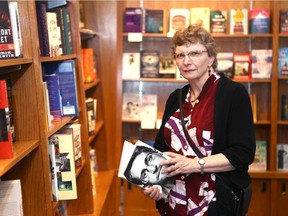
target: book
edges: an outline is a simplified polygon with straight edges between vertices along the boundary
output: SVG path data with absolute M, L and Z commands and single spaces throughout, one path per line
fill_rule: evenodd
M 288 171 L 288 144 L 280 143 L 278 143 L 276 149 L 277 147 L 277 170 L 280 171 Z
M 234 56 L 234 73 L 233 78 L 236 80 L 246 79 L 251 79 L 251 58 L 250 54 L 242 53 L 235 53 Z
M 127 8 L 125 9 L 124 18 L 124 32 L 142 32 L 143 28 L 142 20 L 143 18 L 143 11 L 141 8 L 137 8 L 138 7 L 134 8 Z
M 286 121 L 288 121 L 288 95 L 281 95 L 281 120 Z
M 164 32 L 164 24 L 165 26 L 164 19 L 165 19 L 164 10 L 162 9 L 157 9 L 159 10 L 153 9 L 145 9 L 145 32 L 148 33 L 160 33 L 160 34 Z
M 155 94 L 142 94 L 140 97 L 141 104 L 140 107 L 140 112 L 141 128 L 144 129 L 155 129 L 157 117 L 157 95 Z
M 57 13 L 55 12 L 46 12 L 47 21 L 47 25 L 49 44 L 50 56 L 60 56 L 59 41 L 59 36 L 61 37 L 59 34 L 59 32 L 57 24 Z
M 59 200 L 66 200 L 77 199 L 77 188 L 76 179 L 74 153 L 73 138 L 73 134 L 64 134 L 56 133 L 49 138 L 54 143 L 55 147 L 55 155 L 56 169 L 58 186 L 57 191 Z
M 53 116 L 49 113 L 51 113 L 50 110 L 49 94 L 47 84 L 47 82 L 43 82 L 42 88 L 43 94 L 44 104 L 45 104 L 44 108 L 46 124 L 46 130 L 48 131 L 52 124 L 51 122 L 53 121 Z
M 140 77 L 143 78 L 157 78 L 159 74 L 160 58 L 160 52 L 157 50 L 142 50 L 140 53 Z
M 50 9 L 58 7 L 67 5 L 67 0 L 48 0 L 47 3 L 47 9 Z
M 42 66 L 42 70 L 43 74 L 47 75 L 52 74 L 57 74 L 59 78 L 60 88 L 61 99 L 62 109 L 62 116 L 78 116 L 79 114 L 78 97 L 76 81 L 75 63 L 74 60 L 64 60 L 66 61 L 43 63 Z
M 60 129 L 59 132 L 65 134 L 72 134 L 73 140 L 74 152 L 75 168 L 77 169 L 81 167 L 82 165 L 82 151 L 81 132 L 81 124 L 80 124 L 76 122 L 71 122 L 73 123 L 69 123 Z
M 90 97 L 85 100 L 86 106 L 88 129 L 88 136 L 95 134 L 96 124 L 96 117 L 97 103 L 97 99 L 94 99 Z
M 228 19 L 228 15 L 227 10 L 210 10 L 210 29 L 211 33 L 216 34 L 225 34 L 227 33 Z
M 278 75 L 281 76 L 287 76 L 288 74 L 288 47 L 279 47 L 278 50 Z
M 138 52 L 126 52 L 122 54 L 122 79 L 134 79 L 140 78 L 140 53 Z
M 159 166 L 160 161 L 165 160 L 169 158 L 168 156 L 147 144 L 139 140 L 135 144 L 135 145 L 125 140 L 123 145 L 119 167 L 118 173 L 118 177 L 128 181 L 133 184 L 139 187 L 145 188 L 153 185 L 158 186 L 162 193 L 162 198 L 167 198 L 175 180 L 174 177 L 169 177 L 165 174 L 161 173 L 162 170 L 168 166 Z M 156 171 L 152 172 L 151 169 L 146 168 L 151 166 Z
M 255 34 L 265 34 L 270 33 L 270 9 L 268 8 L 251 8 L 249 14 L 249 21 L 250 33 Z
M 47 7 L 45 3 L 36 1 L 36 10 L 37 20 L 38 32 L 39 44 L 40 52 L 40 56 L 44 57 L 45 56 L 50 56 L 49 40 L 48 36 L 47 19 L 46 13 Z
M 263 140 L 256 140 L 256 148 L 255 155 L 253 163 L 249 165 L 249 171 L 266 171 L 267 169 L 267 141 Z
M 219 52 L 217 55 L 218 64 L 217 65 L 216 71 L 220 73 L 224 73 L 225 75 L 231 79 L 233 79 L 234 73 L 234 53 L 232 52 Z
M 172 55 L 170 54 L 166 54 L 160 53 L 159 71 L 159 78 L 175 78 L 176 76 L 176 64 L 174 59 Z
M 49 101 L 49 105 L 50 115 L 54 116 L 53 117 L 52 121 L 61 121 L 62 117 L 62 100 L 61 96 L 60 87 L 59 76 L 56 74 L 54 74 L 46 75 L 44 73 L 43 78 L 43 82 L 46 82 L 47 84 L 48 96 Z
M 22 216 L 24 215 L 23 210 L 22 193 L 21 180 L 19 179 L 13 179 L 15 180 L 10 180 L 0 181 L 0 202 L 1 210 L 0 215 L 5 216 Z
M 280 18 L 279 25 L 280 23 L 279 29 L 280 33 L 288 33 L 288 8 L 281 8 L 280 11 Z
M 0 137 L 0 144 L 1 148 L 0 155 L 0 159 L 9 158 L 13 158 L 13 151 L 12 136 L 10 128 L 10 123 L 9 106 L 6 80 L 0 80 L 0 128 L 1 132 Z
M 19 14 L 18 2 L 9 2 L 9 10 L 11 21 L 12 32 L 13 36 L 14 48 L 15 53 L 15 57 L 23 57 L 22 48 L 22 42 L 21 27 L 20 23 Z
M 9 5 L 7 0 L 2 0 L 4 1 L 0 1 L 0 59 L 4 59 L 15 58 L 15 51 L 13 37 L 12 27 L 11 23 L 11 19 L 9 11 Z
M 252 78 L 255 79 L 269 79 L 271 78 L 272 70 L 272 50 L 270 49 L 252 49 L 251 53 L 252 57 Z
M 132 120 L 139 121 L 140 119 L 140 107 L 141 103 L 140 99 L 140 95 L 135 93 L 128 93 L 124 92 L 123 94 L 122 109 L 122 119 L 123 121 L 128 120 Z
M 230 9 L 229 13 L 230 27 L 230 34 L 248 34 L 248 10 L 244 8 L 239 8 L 235 9 Z
M 198 24 L 205 28 L 209 33 L 210 31 L 210 8 L 208 7 L 194 7 L 190 9 L 190 24 Z
M 257 120 L 257 94 L 249 94 L 251 103 L 252 110 L 253 116 L 253 121 L 256 122 Z
M 11 135 L 12 142 L 15 142 L 16 140 L 16 135 L 15 131 L 14 118 L 13 106 L 14 97 L 12 91 L 12 80 L 8 78 L 7 80 L 6 78 L 6 85 L 8 101 L 9 113 L 9 128 Z
M 189 9 L 181 8 L 170 8 L 169 24 L 169 28 L 168 37 L 172 37 L 176 31 L 184 28 L 188 27 L 190 23 L 190 11 Z
M 94 56 L 94 52 L 93 48 L 82 48 L 81 51 L 82 58 L 83 74 L 84 82 L 86 83 L 90 83 L 95 81 L 97 77 L 96 73 L 95 60 Z
M 68 55 L 73 53 L 72 46 L 72 40 L 71 23 L 70 16 L 69 12 L 67 8 L 62 8 L 64 9 L 61 9 L 63 21 L 63 32 L 62 32 L 64 39 L 64 54 Z
M 48 138 L 48 152 L 50 168 L 51 187 L 52 193 L 52 201 L 56 202 L 59 201 L 58 188 L 57 170 L 56 163 L 56 151 L 57 139 L 56 140 L 53 136 Z

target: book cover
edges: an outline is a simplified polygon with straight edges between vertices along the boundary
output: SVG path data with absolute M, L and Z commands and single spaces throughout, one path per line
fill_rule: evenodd
M 251 79 L 251 58 L 250 54 L 245 54 L 235 53 L 234 56 L 234 74 L 233 78 L 236 80 L 247 79 Z
M 13 179 L 15 180 L 10 180 L 0 181 L 0 202 L 1 210 L 0 214 L 4 216 L 11 216 L 23 216 L 23 210 L 22 195 L 21 180 L 19 179 Z
M 288 47 L 279 47 L 278 50 L 278 75 L 281 76 L 287 76 L 288 74 Z
M 15 50 L 14 45 L 12 28 L 10 15 L 9 10 L 8 1 L 6 0 L 2 1 L 0 1 L 0 59 L 4 59 L 15 58 Z
M 50 75 L 43 75 L 43 81 L 47 83 L 48 94 L 50 114 L 51 115 L 53 116 L 53 121 L 61 121 L 62 117 L 62 111 L 61 113 L 62 107 L 62 100 L 60 90 L 60 85 L 59 78 L 57 74 L 52 74 Z
M 73 135 L 71 134 L 64 134 L 56 133 L 50 137 L 51 141 L 55 144 L 55 150 L 56 148 L 55 154 L 56 168 L 58 187 L 58 194 L 59 200 L 66 200 L 77 199 L 77 188 L 76 179 L 74 153 L 73 139 Z
M 144 129 L 155 129 L 157 117 L 157 95 L 155 94 L 142 94 L 140 97 L 141 104 L 140 107 L 140 112 L 141 128 Z
M 160 53 L 159 71 L 159 78 L 175 78 L 176 76 L 176 64 L 172 55 L 170 54 L 164 54 Z
M 59 38 L 59 33 L 57 23 L 57 13 L 55 12 L 46 12 L 47 22 L 48 35 L 49 43 L 50 56 L 60 56 Z
M 266 171 L 267 169 L 267 142 L 263 140 L 256 140 L 256 148 L 254 160 L 252 164 L 250 165 L 249 166 L 249 171 Z
M 272 70 L 272 50 L 270 49 L 252 49 L 251 53 L 252 57 L 252 78 L 255 79 L 269 79 L 271 78 Z
M 66 125 L 58 131 L 61 133 L 68 134 L 72 134 L 73 139 L 74 153 L 75 163 L 75 167 L 76 169 L 81 167 L 82 165 L 82 150 L 81 133 L 81 124 L 77 123 L 78 122 L 74 122 Z
M 0 127 L 1 131 L 0 138 L 0 150 L 1 148 L 0 155 L 0 159 L 9 158 L 13 158 L 13 152 L 12 137 L 10 129 L 10 120 L 9 109 L 8 96 L 7 89 L 6 80 L 0 80 Z
M 9 2 L 9 10 L 11 21 L 12 30 L 14 46 L 15 53 L 15 57 L 23 57 L 22 48 L 22 41 L 21 28 L 19 16 L 18 2 Z
M 248 34 L 248 11 L 247 9 L 243 9 L 237 8 L 239 9 L 230 9 L 229 13 L 230 27 L 230 34 Z
M 159 51 L 155 50 L 142 50 L 140 53 L 140 74 L 141 78 L 157 78 L 159 74 L 160 59 L 160 55 Z
M 219 52 L 217 55 L 218 64 L 217 65 L 216 71 L 220 73 L 224 73 L 225 75 L 231 79 L 233 79 L 234 73 L 234 53 L 232 52 Z
M 76 83 L 75 64 L 74 60 L 65 60 L 67 61 L 43 63 L 42 66 L 42 70 L 45 75 L 53 74 L 57 74 L 59 78 L 60 88 L 60 92 L 62 101 L 62 116 L 79 116 L 78 99 L 77 87 Z
M 199 24 L 203 26 L 209 33 L 210 31 L 210 8 L 208 7 L 194 7 L 190 9 L 190 24 Z
M 94 99 L 90 97 L 85 100 L 86 106 L 88 129 L 88 136 L 90 136 L 94 134 L 95 133 L 96 125 L 96 113 L 97 99 Z
M 47 19 L 46 14 L 46 10 L 47 8 L 45 3 L 36 1 L 36 12 L 37 18 L 38 34 L 40 50 L 40 56 L 44 57 L 45 56 L 50 56 L 49 40 L 48 36 Z
M 210 29 L 211 33 L 216 34 L 226 34 L 227 32 L 228 21 L 228 17 L 227 10 L 210 10 Z
M 56 202 L 59 201 L 58 190 L 58 182 L 57 175 L 56 158 L 56 147 L 57 141 L 53 136 L 48 138 L 48 151 L 49 155 L 50 171 L 51 184 L 52 196 L 52 201 Z
M 125 9 L 124 18 L 124 32 L 142 32 L 142 31 L 143 25 L 142 27 L 143 12 L 141 8 L 127 8 Z
M 95 60 L 94 56 L 94 52 L 93 48 L 82 48 L 81 51 L 82 58 L 83 74 L 84 82 L 86 83 L 90 83 L 95 81 L 97 76 L 96 73 Z
M 134 79 L 140 78 L 140 53 L 136 52 L 126 52 L 122 54 L 122 79 Z
M 172 37 L 177 30 L 185 28 L 189 26 L 190 22 L 190 11 L 189 9 L 181 8 L 172 8 L 170 9 L 169 24 L 169 28 L 168 37 Z
M 277 170 L 280 171 L 288 171 L 288 144 L 280 143 L 281 144 L 277 144 Z
M 162 9 L 157 10 L 155 9 L 145 9 L 145 32 L 148 33 L 163 33 L 164 31 L 164 10 Z
M 288 33 L 288 8 L 281 8 L 280 11 L 280 19 L 279 23 L 280 25 L 279 29 L 280 33 Z
M 123 94 L 122 111 L 122 119 L 123 121 L 128 120 L 132 120 L 139 121 L 140 119 L 140 107 L 141 103 L 140 99 L 140 95 L 135 93 L 128 93 L 124 92 Z
M 148 187 L 154 185 L 156 185 L 161 189 L 163 198 L 167 198 L 170 191 L 173 185 L 175 179 L 172 177 L 167 177 L 167 174 L 161 173 L 162 169 L 166 168 L 168 166 L 159 166 L 160 161 L 165 160 L 170 157 L 159 151 L 147 144 L 141 141 L 137 141 L 135 145 L 127 141 L 124 141 L 119 167 L 118 173 L 118 177 L 126 180 L 135 185 L 143 188 Z M 147 169 L 147 167 L 151 167 L 151 169 Z M 152 166 L 154 170 L 152 172 Z
M 249 18 L 250 33 L 255 34 L 261 34 L 270 33 L 270 9 L 268 8 L 252 8 L 254 9 L 250 9 Z

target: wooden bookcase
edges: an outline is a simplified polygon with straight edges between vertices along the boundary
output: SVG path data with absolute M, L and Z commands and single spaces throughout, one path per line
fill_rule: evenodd
M 81 41 L 79 25 L 79 1 L 67 1 L 67 7 L 71 17 L 72 42 L 73 54 L 56 57 L 40 57 L 39 52 L 39 44 L 35 1 L 18 1 L 23 44 L 23 58 L 15 59 L 5 59 L 0 61 L 0 78 L 11 78 L 13 84 L 12 88 L 13 102 L 13 109 L 15 117 L 15 128 L 17 141 L 13 144 L 14 150 L 14 157 L 11 159 L 0 159 L 0 174 L 1 180 L 17 179 L 21 179 L 24 215 L 38 216 L 43 215 L 51 216 L 61 202 L 52 202 L 52 198 L 50 176 L 50 168 L 48 156 L 48 138 L 72 119 L 65 116 L 62 121 L 52 125 L 47 132 L 44 108 L 45 104 L 42 92 L 42 75 L 41 64 L 44 62 L 52 62 L 72 59 L 75 61 L 79 108 L 80 113 L 78 118 L 81 124 L 82 154 L 83 159 L 82 166 L 77 172 L 77 188 L 78 200 L 62 201 L 66 208 L 67 215 L 102 215 L 110 208 L 112 213 L 118 206 L 114 207 L 116 196 L 112 196 L 107 199 L 112 187 L 118 182 L 115 179 L 115 169 L 116 165 L 112 165 L 114 156 L 108 149 L 114 147 L 116 136 L 109 139 L 111 145 L 107 145 L 108 141 L 106 134 L 108 130 L 115 131 L 106 126 L 107 121 L 113 120 L 114 116 L 109 118 L 107 113 L 111 112 L 104 103 L 108 102 L 103 97 L 103 86 L 101 80 L 102 67 L 98 67 L 99 80 L 91 85 L 84 85 L 83 80 L 81 64 Z M 96 134 L 92 137 L 88 137 L 88 133 L 85 100 L 86 96 L 91 96 L 98 99 L 99 108 L 97 114 L 98 118 Z M 92 193 L 92 187 L 90 165 L 90 156 L 89 154 L 90 146 L 94 147 L 98 154 L 99 174 L 95 179 L 98 192 L 94 197 Z M 98 49 L 101 43 L 96 36 L 91 43 L 96 50 L 98 56 L 100 56 L 102 49 Z M 11 71 L 8 73 L 1 73 L 8 70 Z M 100 66 L 102 59 L 98 59 Z
M 280 1 L 260 1 L 256 0 L 244 1 L 216 1 L 168 1 L 163 4 L 163 1 L 150 1 L 143 0 L 139 1 L 125 1 L 122 6 L 122 12 L 123 16 L 126 7 L 141 7 L 147 9 L 166 9 L 166 20 L 169 20 L 169 8 L 178 8 L 207 7 L 211 9 L 217 9 L 228 10 L 234 8 L 269 8 L 271 18 L 270 22 L 271 28 L 271 33 L 267 34 L 229 35 L 215 35 L 216 41 L 222 52 L 247 53 L 252 49 L 272 49 L 273 53 L 273 62 L 272 75 L 271 79 L 259 80 L 240 81 L 247 89 L 249 93 L 257 95 L 257 121 L 255 121 L 255 132 L 257 140 L 266 140 L 268 144 L 267 155 L 267 171 L 263 172 L 251 172 L 253 189 L 254 191 L 251 204 L 248 215 L 284 215 L 288 213 L 287 200 L 288 172 L 278 172 L 276 168 L 276 147 L 277 143 L 288 143 L 288 138 L 286 134 L 288 127 L 288 121 L 281 121 L 281 94 L 287 93 L 287 86 L 288 78 L 278 76 L 278 47 L 287 46 L 288 40 L 288 36 L 283 34 L 279 34 L 279 12 L 280 8 L 288 8 L 288 2 Z M 186 84 L 185 82 L 166 79 L 127 79 L 120 82 L 122 94 L 126 92 L 158 94 L 158 117 L 161 117 L 163 112 L 165 103 L 169 93 L 173 90 Z M 147 199 L 140 196 L 143 196 L 137 187 L 133 187 L 125 182 L 124 185 L 124 211 L 125 215 L 145 215 L 148 211 L 151 215 L 156 212 L 154 203 Z M 123 33 L 122 40 L 122 52 L 138 52 L 145 49 L 159 50 L 161 52 L 169 53 L 170 49 L 170 39 L 165 34 L 159 35 L 143 34 L 143 41 L 140 43 L 132 43 L 127 41 L 127 33 Z M 140 122 L 126 121 L 122 123 L 122 135 L 123 139 L 137 138 L 147 141 L 154 140 L 157 130 L 143 130 L 140 126 Z M 134 205 L 132 200 L 142 199 L 144 204 Z M 119 99 L 123 95 L 118 94 Z M 121 76 L 121 71 L 117 74 Z

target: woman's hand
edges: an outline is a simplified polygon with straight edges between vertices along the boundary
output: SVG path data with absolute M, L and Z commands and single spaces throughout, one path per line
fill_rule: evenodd
M 162 186 L 160 186 L 152 186 L 148 188 L 142 188 L 142 192 L 147 196 L 148 196 L 153 199 L 156 200 L 160 200 L 162 197 L 162 193 L 161 188 L 158 188 Z

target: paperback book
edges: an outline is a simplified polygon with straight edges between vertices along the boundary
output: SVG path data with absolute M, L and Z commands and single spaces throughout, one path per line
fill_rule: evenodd
M 158 186 L 162 193 L 162 198 L 167 198 L 170 191 L 173 185 L 175 179 L 173 177 L 169 177 L 165 174 L 161 173 L 163 169 L 168 166 L 159 166 L 160 161 L 165 160 L 169 158 L 168 156 L 147 144 L 141 141 L 136 141 L 135 145 L 127 141 L 124 141 L 118 173 L 118 177 L 124 179 L 137 186 L 144 188 L 154 185 Z M 155 172 L 151 172 L 150 169 L 147 169 L 148 166 L 154 167 Z
M 227 10 L 210 10 L 210 27 L 211 33 L 216 34 L 226 34 L 227 32 L 228 18 L 227 14 Z
M 234 53 L 232 52 L 220 52 L 217 54 L 217 58 L 218 62 L 216 71 L 220 73 L 224 73 L 226 76 L 232 79 L 234 75 Z
M 282 144 L 277 144 L 277 170 L 280 171 L 288 171 L 288 144 L 284 144 L 280 143 Z
M 139 121 L 140 119 L 140 95 L 135 93 L 125 93 L 123 94 L 122 111 L 122 120 L 132 120 Z
M 172 37 L 177 30 L 185 28 L 190 24 L 190 11 L 189 9 L 181 8 L 172 8 L 170 9 L 169 24 L 169 28 L 168 37 Z
M 124 20 L 124 32 L 142 32 L 142 24 L 143 12 L 141 8 L 127 8 L 125 9 Z
M 140 53 L 138 52 L 126 52 L 122 54 L 122 79 L 135 79 L 140 78 Z
M 240 8 L 236 9 L 230 9 L 230 34 L 234 35 L 235 34 L 248 34 L 248 10 L 243 8 Z
M 286 33 L 284 34 L 288 33 L 288 8 L 281 8 L 280 11 L 280 33 Z
M 160 55 L 159 51 L 155 50 L 142 50 L 140 56 L 140 77 L 143 78 L 157 78 L 159 74 L 160 59 Z
M 249 171 L 266 171 L 267 169 L 267 142 L 263 140 L 257 140 L 256 143 L 256 148 L 255 155 L 253 163 L 249 166 Z
M 164 31 L 164 10 L 162 9 L 157 10 L 149 9 L 145 9 L 145 32 L 148 33 L 158 33 L 162 34 Z
M 246 79 L 251 79 L 251 58 L 250 54 L 243 54 L 235 53 L 234 56 L 234 74 L 233 78 L 236 80 L 240 80 L 243 79 L 248 80 Z
M 255 34 L 265 34 L 270 33 L 270 9 L 266 8 L 253 8 L 252 10 L 251 8 L 249 15 L 250 33 Z
M 198 24 L 205 28 L 209 33 L 210 31 L 210 8 L 208 7 L 193 7 L 195 8 L 191 8 L 190 13 L 190 24 Z
M 280 47 L 278 50 L 278 75 L 281 76 L 287 76 L 288 74 L 288 47 Z
M 269 79 L 271 78 L 272 70 L 272 50 L 270 49 L 252 49 L 251 53 L 252 57 L 252 78 L 255 79 Z
M 174 60 L 174 59 L 171 54 L 162 54 L 160 53 L 159 77 L 160 78 L 175 78 L 176 76 L 176 64 Z

